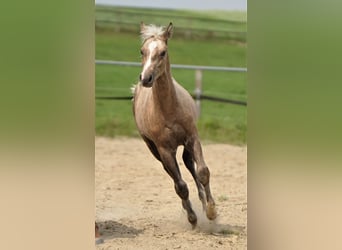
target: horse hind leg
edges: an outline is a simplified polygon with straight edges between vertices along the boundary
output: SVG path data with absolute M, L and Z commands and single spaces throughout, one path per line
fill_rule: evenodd
M 201 145 L 199 141 L 197 139 L 194 144 L 194 155 L 195 161 L 197 165 L 197 175 L 199 179 L 199 180 L 204 187 L 204 188 L 206 195 L 207 201 L 206 214 L 208 219 L 212 220 L 216 219 L 217 215 L 214 199 L 213 199 L 210 188 L 210 172 L 204 161 L 203 156 Z
M 189 199 L 189 191 L 187 185 L 182 178 L 179 169 L 176 159 L 175 153 L 171 153 L 165 149 L 161 149 L 159 150 L 161 159 L 163 166 L 166 171 L 174 181 L 174 187 L 177 194 L 182 200 L 182 204 L 183 208 L 187 211 L 188 220 L 191 224 L 193 228 L 195 228 L 197 224 L 197 217 L 195 213 L 192 208 L 191 203 Z
M 184 149 L 182 157 L 185 164 L 185 165 L 191 174 L 196 184 L 198 192 L 199 198 L 202 204 L 203 210 L 206 211 L 206 199 L 205 192 L 203 186 L 199 180 L 199 179 L 195 170 L 193 154 L 185 147 L 184 148 Z
M 210 186 L 209 183 L 210 173 L 208 167 L 204 167 L 200 169 L 199 174 L 199 178 L 201 182 L 204 187 L 207 198 L 207 203 L 206 214 L 208 219 L 212 220 L 216 219 L 217 215 L 215 203 L 211 194 Z

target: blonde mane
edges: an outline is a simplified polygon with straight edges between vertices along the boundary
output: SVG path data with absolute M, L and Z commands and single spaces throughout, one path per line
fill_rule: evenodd
M 152 37 L 157 38 L 162 36 L 164 32 L 164 27 L 159 27 L 151 24 L 151 25 L 144 26 L 144 28 L 141 32 L 141 39 L 143 43 L 146 39 L 147 39 Z

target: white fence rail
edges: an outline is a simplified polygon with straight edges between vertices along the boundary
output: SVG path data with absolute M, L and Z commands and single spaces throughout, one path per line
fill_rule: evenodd
M 239 67 L 230 67 L 212 66 L 190 65 L 175 64 L 171 64 L 171 68 L 180 69 L 184 69 L 195 70 L 195 97 L 198 113 L 199 115 L 200 113 L 200 102 L 202 98 L 203 100 L 202 89 L 202 71 L 206 70 L 211 71 L 215 71 L 238 72 L 247 72 L 247 68 Z M 141 63 L 139 62 L 118 61 L 104 60 L 95 60 L 95 63 L 101 65 L 109 65 L 128 66 L 141 67 Z M 231 100 L 226 100 L 226 102 L 228 102 L 241 105 L 247 105 L 247 103 L 246 102 Z M 216 100 L 215 99 L 214 97 L 210 97 L 206 99 Z
M 240 72 L 247 72 L 247 68 L 239 67 L 230 67 L 210 66 L 192 65 L 172 64 L 171 63 L 171 68 L 181 69 L 200 70 L 220 71 Z M 141 63 L 139 62 L 116 61 L 107 60 L 95 60 L 95 63 L 98 64 L 116 65 L 125 66 L 132 66 L 141 67 Z

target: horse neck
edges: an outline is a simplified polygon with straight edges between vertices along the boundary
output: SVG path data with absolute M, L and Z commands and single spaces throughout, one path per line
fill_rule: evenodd
M 171 73 L 170 65 L 168 57 L 165 59 L 167 60 L 165 70 L 163 74 L 157 79 L 152 88 L 154 101 L 158 102 L 157 107 L 159 107 L 161 112 L 165 114 L 172 114 L 174 111 L 176 107 L 177 101 L 176 97 L 176 93 L 172 78 Z

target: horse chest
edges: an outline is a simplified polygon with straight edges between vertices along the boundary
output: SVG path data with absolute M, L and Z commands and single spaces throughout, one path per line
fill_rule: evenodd
M 165 119 L 162 115 L 155 113 L 156 114 L 151 114 L 147 116 L 141 116 L 140 124 L 139 129 L 145 135 L 152 139 L 165 140 L 173 140 L 177 141 L 180 140 L 184 140 L 187 134 L 185 129 L 181 122 L 175 119 Z
M 175 102 L 168 102 L 164 98 L 162 103 L 158 98 L 153 98 L 151 89 L 138 89 L 140 90 L 135 97 L 134 103 L 136 124 L 140 133 L 154 141 L 167 141 L 172 142 L 175 144 L 182 144 L 182 142 L 186 141 L 189 136 L 193 136 L 195 120 L 192 108 L 192 101 L 191 96 L 189 102 L 186 101 L 187 95 L 182 96 L 183 91 L 179 93 L 182 103 L 178 100 Z

